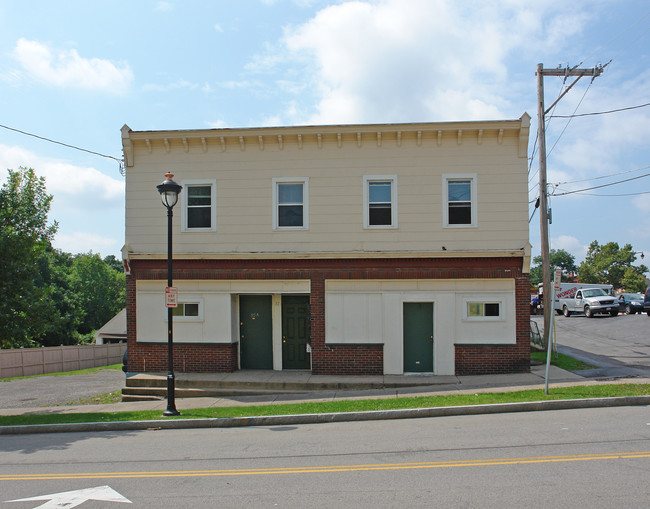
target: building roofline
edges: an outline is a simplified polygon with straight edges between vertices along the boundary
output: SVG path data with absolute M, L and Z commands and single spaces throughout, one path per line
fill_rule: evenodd
M 458 145 L 469 135 L 475 138 L 480 145 L 484 134 L 492 133 L 496 135 L 500 145 L 505 131 L 518 133 L 519 141 L 519 157 L 526 157 L 531 117 L 526 112 L 517 120 L 491 120 L 417 123 L 328 125 L 204 129 L 152 131 L 133 131 L 126 123 L 121 129 L 122 143 L 126 166 L 133 166 L 134 143 L 145 144 L 150 152 L 154 144 L 162 146 L 168 153 L 172 146 L 180 146 L 187 152 L 191 146 L 199 146 L 204 152 L 208 150 L 208 145 L 216 144 L 222 152 L 226 151 L 228 146 L 239 146 L 242 151 L 252 145 L 264 149 L 265 144 L 272 143 L 282 149 L 285 143 L 292 142 L 302 149 L 303 143 L 316 143 L 320 149 L 326 140 L 333 141 L 341 148 L 343 141 L 356 143 L 360 148 L 367 140 L 381 146 L 384 140 L 394 140 L 399 147 L 403 138 L 414 138 L 419 147 L 423 139 L 435 139 L 439 146 L 442 142 L 443 136 L 451 134 L 456 137 Z
M 175 137 L 189 136 L 193 138 L 203 136 L 207 137 L 264 135 L 283 134 L 287 135 L 308 134 L 357 133 L 355 132 L 374 133 L 378 131 L 394 132 L 398 131 L 407 132 L 441 130 L 445 131 L 461 129 L 505 129 L 514 130 L 530 126 L 530 117 L 526 112 L 519 119 L 499 120 L 485 120 L 403 123 L 351 124 L 336 124 L 314 125 L 254 127 L 164 130 L 153 130 L 137 131 L 133 130 L 126 124 L 122 129 L 122 134 L 134 139 L 161 139 L 167 137 L 177 138 Z

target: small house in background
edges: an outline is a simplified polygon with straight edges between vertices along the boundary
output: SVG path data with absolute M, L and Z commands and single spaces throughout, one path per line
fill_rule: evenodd
M 98 330 L 94 334 L 96 344 L 125 343 L 127 340 L 126 309 L 126 307 L 117 314 L 103 326 Z
M 127 330 L 130 371 L 147 372 L 167 370 L 167 317 L 164 295 L 166 285 L 167 216 L 156 187 L 169 171 L 183 188 L 173 216 L 174 285 L 178 290 L 178 306 L 174 313 L 174 370 L 182 372 L 230 372 L 242 369 L 299 370 L 331 375 L 431 373 L 441 375 L 503 373 L 529 370 L 529 269 L 527 153 L 530 119 L 526 113 L 519 120 L 160 131 L 132 131 L 126 124 L 121 130 L 126 166 L 126 240 L 122 255 L 127 265 Z

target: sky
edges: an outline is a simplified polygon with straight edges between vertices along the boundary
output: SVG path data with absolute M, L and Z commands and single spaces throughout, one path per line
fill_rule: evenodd
M 499 0 L 361 0 L 357 1 L 307 0 L 124 0 L 100 1 L 3 0 L 0 4 L 0 183 L 6 179 L 6 170 L 29 166 L 46 179 L 47 191 L 54 196 L 49 217 L 60 224 L 53 246 L 69 253 L 119 254 L 124 242 L 124 179 L 120 172 L 121 148 L 120 128 L 126 123 L 135 131 L 332 124 L 423 122 L 519 119 L 525 111 L 532 117 L 529 157 L 530 240 L 534 257 L 540 250 L 539 213 L 533 206 L 539 192 L 537 137 L 537 63 L 545 68 L 605 66 L 600 77 L 580 79 L 548 114 L 546 139 L 548 176 L 552 221 L 549 231 L 551 249 L 565 249 L 581 262 L 592 242 L 627 244 L 650 257 L 650 4 L 645 0 Z M 544 77 L 545 105 L 550 106 L 574 79 Z

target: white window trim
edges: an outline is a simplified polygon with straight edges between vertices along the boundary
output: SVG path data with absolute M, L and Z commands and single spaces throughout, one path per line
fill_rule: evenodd
M 397 175 L 365 175 L 363 178 L 363 229 L 394 229 L 398 228 Z M 369 184 L 372 182 L 385 182 L 390 180 L 391 184 L 391 225 L 369 225 Z
M 194 233 L 207 232 L 213 232 L 217 230 L 216 191 L 216 179 L 191 179 L 189 180 L 182 180 L 181 183 L 183 189 L 180 194 L 181 200 L 181 232 L 190 232 Z M 187 225 L 188 216 L 187 209 L 187 199 L 188 195 L 186 187 L 195 185 L 210 186 L 211 190 L 211 228 L 189 228 Z
M 478 206 L 477 193 L 478 181 L 477 174 L 463 173 L 458 174 L 442 174 L 442 191 L 443 223 L 443 228 L 476 228 L 478 225 Z M 448 183 L 455 180 L 471 180 L 471 224 L 449 224 L 449 218 Z
M 462 298 L 462 321 L 472 322 L 497 321 L 501 322 L 505 321 L 504 308 L 504 300 L 499 298 Z M 468 311 L 468 307 L 470 303 L 487 304 L 499 304 L 499 316 L 469 316 Z
M 295 178 L 289 177 L 284 178 L 272 178 L 272 199 L 273 203 L 272 216 L 272 229 L 280 231 L 303 230 L 309 230 L 309 177 L 303 177 Z M 282 184 L 288 183 L 303 184 L 303 226 L 279 226 L 278 207 L 278 184 Z
M 198 297 L 194 295 L 179 295 L 178 304 L 198 304 L 198 316 L 174 316 L 173 319 L 174 323 L 179 322 L 204 322 L 204 306 L 202 297 Z M 165 310 L 164 319 L 166 323 L 168 320 L 168 314 L 166 308 Z

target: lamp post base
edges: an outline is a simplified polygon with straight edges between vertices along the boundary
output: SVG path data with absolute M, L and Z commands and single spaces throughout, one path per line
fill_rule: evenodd
M 177 416 L 181 413 L 176 409 L 175 404 L 175 378 L 173 373 L 169 373 L 167 377 L 167 409 L 163 412 L 163 416 Z

